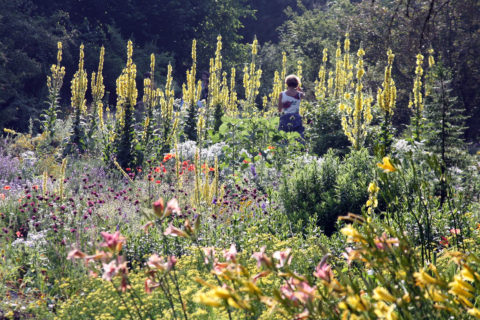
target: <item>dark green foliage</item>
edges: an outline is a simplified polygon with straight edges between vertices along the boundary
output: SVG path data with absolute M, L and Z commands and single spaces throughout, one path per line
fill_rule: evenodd
M 68 142 L 64 150 L 64 156 L 70 154 L 75 154 L 79 153 L 81 154 L 85 152 L 87 147 L 86 142 L 87 137 L 85 130 L 85 122 L 81 113 L 80 108 L 75 108 L 75 112 L 74 115 L 72 132 Z
M 466 144 L 464 140 L 464 134 L 467 128 L 465 125 L 466 119 L 464 115 L 465 111 L 455 97 L 452 96 L 451 79 L 451 74 L 442 64 L 438 64 L 433 69 L 431 73 L 433 80 L 432 96 L 428 101 L 425 108 L 426 122 L 426 140 L 427 148 L 439 156 L 441 173 L 440 186 L 441 205 L 446 199 L 447 188 L 445 175 L 447 170 L 453 166 L 460 167 L 464 167 L 460 162 L 465 159 L 465 154 L 467 151 Z
M 330 148 L 335 149 L 335 153 L 343 155 L 348 152 L 349 141 L 343 131 L 341 124 L 341 116 L 337 106 L 337 101 L 330 99 L 326 99 L 309 104 L 305 103 L 305 124 L 305 136 L 311 152 L 321 156 L 326 153 Z
M 196 104 L 192 104 L 188 106 L 188 113 L 184 129 L 184 134 L 187 140 L 197 141 L 197 121 L 198 113 L 197 106 Z
M 214 116 L 214 132 L 218 132 L 219 129 L 222 124 L 222 118 L 224 114 L 222 105 L 221 104 L 217 104 L 215 107 Z
M 284 177 L 280 192 L 286 212 L 293 224 L 301 226 L 302 230 L 295 230 L 303 232 L 312 216 L 316 216 L 317 225 L 329 236 L 335 231 L 335 225 L 339 216 L 346 215 L 351 212 L 359 215 L 368 197 L 367 187 L 373 177 L 373 162 L 366 149 L 349 153 L 342 161 L 330 151 L 326 154 L 320 164 L 315 161 L 296 167 L 290 178 Z
M 460 161 L 467 149 L 465 141 L 466 121 L 465 110 L 460 102 L 453 94 L 451 78 L 451 74 L 442 64 L 437 64 L 433 69 L 431 75 L 433 78 L 433 85 L 431 97 L 426 98 L 425 114 L 426 122 L 426 144 L 427 148 L 435 153 L 440 155 L 441 160 L 446 167 L 458 166 Z
M 335 188 L 338 171 L 339 159 L 329 152 L 321 165 L 315 161 L 308 164 L 300 166 L 296 168 L 290 178 L 284 177 L 280 193 L 286 213 L 293 225 L 301 226 L 302 230 L 294 230 L 297 231 L 303 231 L 308 224 L 310 218 L 316 216 L 317 223 L 325 233 L 330 234 L 333 232 L 333 227 L 336 220 L 336 211 L 334 210 L 338 205 Z
M 139 166 L 136 145 L 134 122 L 133 111 L 133 107 L 125 106 L 124 117 L 123 122 L 124 120 L 123 126 L 119 126 L 118 130 L 119 134 L 118 139 L 116 142 L 116 158 L 118 162 L 122 168 L 135 168 L 137 164 Z

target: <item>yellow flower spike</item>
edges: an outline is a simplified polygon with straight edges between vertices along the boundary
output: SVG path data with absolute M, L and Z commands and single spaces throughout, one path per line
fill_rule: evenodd
M 347 304 L 350 305 L 351 308 L 358 312 L 362 312 L 367 310 L 366 306 L 362 303 L 362 299 L 357 295 L 353 295 L 355 296 L 348 296 L 346 300 Z
M 473 282 L 476 280 L 480 280 L 480 275 L 472 270 L 469 266 L 465 264 L 463 267 L 463 268 L 460 273 L 464 279 Z
M 365 238 L 351 225 L 347 225 L 347 226 L 341 229 L 341 233 L 347 236 L 347 242 L 366 242 Z
M 453 283 L 449 283 L 449 285 L 451 288 L 448 292 L 458 297 L 462 297 L 466 299 L 470 299 L 474 297 L 474 295 L 470 292 L 461 287 L 458 283 L 454 282 Z
M 235 303 L 235 300 L 231 298 L 228 298 L 227 302 L 229 306 L 230 305 L 232 307 L 239 309 L 243 309 L 239 304 L 238 305 L 236 301 Z
M 199 294 L 197 297 L 199 303 L 209 306 L 214 307 L 218 307 L 222 306 L 222 305 L 221 301 L 214 299 L 205 294 Z
M 472 309 L 468 309 L 467 313 L 472 316 L 478 319 L 480 319 L 480 310 L 476 308 L 470 308 Z
M 389 157 L 384 157 L 383 159 L 383 163 L 377 163 L 377 166 L 382 169 L 385 171 L 383 172 L 394 172 L 397 170 L 393 165 L 391 162 Z
M 464 289 L 471 292 L 475 291 L 474 287 L 467 282 L 462 279 L 459 275 L 455 275 L 454 278 L 455 282 Z
M 231 293 L 226 289 L 224 288 L 218 287 L 211 291 L 212 295 L 213 295 L 217 297 L 222 299 L 226 299 L 230 297 L 231 297 Z
M 427 291 L 424 296 L 427 299 L 431 298 L 434 302 L 442 302 L 447 301 L 448 297 L 448 296 L 444 294 L 439 290 L 434 288 L 429 292 Z
M 374 300 L 389 302 L 393 303 L 396 302 L 396 298 L 391 295 L 388 291 L 388 290 L 382 287 L 378 287 L 373 290 L 374 295 L 373 296 Z

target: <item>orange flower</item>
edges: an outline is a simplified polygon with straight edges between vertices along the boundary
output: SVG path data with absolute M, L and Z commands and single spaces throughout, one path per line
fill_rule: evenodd
M 384 157 L 383 159 L 383 163 L 377 163 L 377 165 L 379 168 L 384 169 L 384 172 L 394 172 L 397 170 L 393 165 L 391 162 L 389 157 Z
M 37 190 L 39 189 L 39 186 L 38 185 L 34 185 L 33 184 L 32 189 Z
M 160 167 L 155 167 L 154 170 L 157 174 L 158 173 L 161 171 Z
M 247 164 L 251 162 L 250 161 L 245 159 L 244 161 L 243 159 L 243 163 Z
M 276 148 L 273 146 L 268 146 L 267 148 L 268 150 L 272 150 Z
M 4 190 L 8 190 L 7 191 L 11 189 L 11 187 L 7 185 L 8 186 L 4 186 Z
M 172 158 L 176 157 L 175 156 L 174 154 L 168 154 L 164 156 L 163 162 L 165 162 L 171 159 Z

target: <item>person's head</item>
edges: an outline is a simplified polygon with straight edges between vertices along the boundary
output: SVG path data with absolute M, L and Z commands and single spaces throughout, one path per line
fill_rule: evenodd
M 297 88 L 300 84 L 300 80 L 296 75 L 290 74 L 292 75 L 288 75 L 285 80 L 285 84 L 290 88 Z

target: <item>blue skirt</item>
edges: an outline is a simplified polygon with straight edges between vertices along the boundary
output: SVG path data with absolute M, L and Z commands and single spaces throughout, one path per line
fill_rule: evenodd
M 281 130 L 287 132 L 298 132 L 301 136 L 303 139 L 304 135 L 304 128 L 302 122 L 302 117 L 297 113 L 292 113 L 290 114 L 285 114 L 280 117 L 279 126 L 279 130 Z

